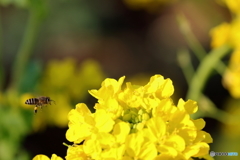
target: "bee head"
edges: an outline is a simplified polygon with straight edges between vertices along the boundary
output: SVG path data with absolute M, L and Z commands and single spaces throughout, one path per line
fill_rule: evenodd
M 46 97 L 48 103 L 49 101 L 49 104 L 52 100 L 56 105 L 55 101 L 50 99 L 50 97 Z

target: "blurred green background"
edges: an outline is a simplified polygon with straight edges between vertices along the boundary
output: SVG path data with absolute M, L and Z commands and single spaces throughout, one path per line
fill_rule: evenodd
M 70 0 L 44 0 L 24 0 L 15 1 L 7 0 L 1 0 L 0 17 L 0 108 L 0 160 L 18 159 L 22 160 L 29 159 L 38 154 L 44 154 L 50 157 L 54 153 L 64 158 L 66 154 L 66 147 L 61 142 L 66 142 L 65 135 L 67 128 L 67 114 L 76 104 L 81 102 L 86 103 L 90 108 L 97 101 L 86 92 L 91 89 L 98 89 L 105 77 L 118 78 L 124 75 L 128 77 L 126 81 L 131 81 L 136 84 L 144 84 L 152 74 L 161 74 L 166 78 L 171 78 L 174 84 L 176 103 L 179 98 L 185 98 L 188 88 L 187 82 L 177 60 L 177 53 L 182 49 L 189 49 L 189 45 L 181 32 L 177 19 L 178 14 L 184 15 L 188 21 L 195 36 L 207 51 L 211 50 L 209 30 L 223 21 L 229 21 L 230 17 L 229 11 L 215 1 L 203 0 L 172 0 L 168 1 L 160 0 L 150 0 L 146 1 L 136 0 Z M 237 152 L 235 145 L 228 144 L 228 148 L 224 148 L 229 140 L 222 130 L 223 125 L 214 119 L 206 118 L 206 126 L 204 130 L 210 133 L 213 137 L 214 142 L 211 146 L 215 152 Z M 222 87 L 220 75 L 214 74 L 205 87 L 204 92 L 219 108 L 223 108 L 229 100 L 229 93 Z M 44 108 L 34 115 L 33 106 L 24 105 L 26 99 L 39 96 L 50 96 L 57 103 Z M 194 67 L 198 66 L 199 62 L 192 52 L 190 54 Z M 235 136 L 232 141 L 239 140 L 239 136 Z M 220 136 L 225 136 L 225 140 Z

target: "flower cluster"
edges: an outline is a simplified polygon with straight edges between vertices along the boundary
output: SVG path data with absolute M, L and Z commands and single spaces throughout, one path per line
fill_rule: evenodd
M 113 79 L 107 79 L 102 83 L 102 87 L 98 90 L 91 90 L 90 94 L 99 100 L 94 107 L 96 109 L 95 113 L 91 113 L 87 106 L 82 103 L 77 104 L 75 109 L 71 110 L 68 115 L 69 121 L 69 128 L 66 133 L 67 140 L 74 143 L 73 145 L 68 147 L 66 160 L 93 159 L 121 159 L 126 160 L 147 159 L 180 159 L 187 160 L 193 157 L 206 158 L 210 158 L 208 155 L 209 147 L 208 143 L 212 142 L 211 136 L 206 132 L 201 130 L 206 125 L 203 119 L 192 120 L 190 115 L 196 112 L 198 108 L 196 102 L 191 100 L 185 101 L 180 99 L 176 107 L 171 97 L 174 91 L 171 79 L 165 79 L 160 75 L 156 75 L 151 78 L 149 83 L 144 86 L 136 86 L 126 82 L 126 88 L 122 90 L 122 85 L 125 77 L 122 77 L 117 81 Z
M 238 89 L 240 86 L 240 42 L 239 44 L 240 38 L 240 30 L 239 32 L 240 24 L 240 11 L 239 9 L 240 5 L 240 1 L 238 0 L 223 0 L 223 1 L 234 15 L 234 19 L 229 23 L 225 22 L 216 27 L 211 30 L 212 42 L 212 48 L 216 48 L 225 44 L 227 44 L 231 45 L 234 51 L 233 51 L 228 68 L 225 73 L 223 83 L 224 81 L 224 86 L 228 89 L 231 95 L 236 98 L 240 98 L 240 92 Z

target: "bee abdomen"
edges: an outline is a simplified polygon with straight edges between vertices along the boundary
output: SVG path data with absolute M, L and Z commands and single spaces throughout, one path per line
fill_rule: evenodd
M 27 100 L 26 100 L 25 104 L 31 105 L 35 105 L 39 103 L 37 102 L 40 101 L 36 98 L 32 98 Z

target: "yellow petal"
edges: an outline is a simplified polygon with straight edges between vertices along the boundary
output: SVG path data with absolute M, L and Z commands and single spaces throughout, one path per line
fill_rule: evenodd
M 99 158 L 102 151 L 102 150 L 101 146 L 99 142 L 96 138 L 96 135 L 92 135 L 92 137 L 84 141 L 83 148 L 84 152 L 88 155 L 91 156 L 92 159 L 97 159 Z
M 201 119 L 193 120 L 195 127 L 196 125 L 197 130 L 200 130 L 204 128 L 206 123 L 204 120 L 205 119 L 199 118 Z
M 188 146 L 184 152 L 184 154 L 187 159 L 191 157 L 196 157 L 203 156 L 209 153 L 209 146 L 208 144 L 204 142 L 200 142 L 200 143 L 195 144 L 191 146 Z
M 189 114 L 192 114 L 196 112 L 197 112 L 198 109 L 197 102 L 192 100 L 188 100 L 186 103 L 183 99 L 179 99 L 178 105 L 177 106 L 181 109 L 187 110 L 185 111 Z
M 96 126 L 95 126 L 99 131 L 100 132 L 110 132 L 113 128 L 113 126 L 115 122 L 116 121 L 112 120 L 111 115 L 106 112 L 107 111 L 100 109 L 102 110 L 97 110 L 94 114 L 94 120 L 95 118 Z
M 149 137 L 148 135 L 144 135 L 148 138 L 148 137 L 150 138 L 156 137 L 155 138 L 155 140 L 159 140 L 163 138 L 162 137 L 166 134 L 166 125 L 165 123 L 159 115 L 158 117 L 154 117 L 147 121 L 147 130 L 150 132 L 146 132 L 144 133 L 148 133 L 152 135 L 153 136 Z
M 128 123 L 120 121 L 121 122 L 119 122 L 114 126 L 113 133 L 112 133 L 115 137 L 117 142 L 120 143 L 120 144 L 125 142 L 126 140 L 126 138 L 130 131 L 130 127 Z
M 231 28 L 229 24 L 224 22 L 224 23 L 221 24 L 214 28 L 210 31 L 210 34 L 212 38 L 211 46 L 214 48 L 220 47 L 221 46 L 229 41 L 230 32 L 230 28 Z
M 90 90 L 89 93 L 94 97 L 101 100 L 101 99 L 105 99 L 104 100 L 109 98 L 110 97 L 114 95 L 121 90 L 121 87 L 123 82 L 125 78 L 124 76 L 122 77 L 117 81 L 114 79 L 108 78 L 103 81 L 100 89 L 98 90 Z
M 49 158 L 45 155 L 39 154 L 41 155 L 37 155 L 31 160 L 50 160 L 50 158 Z
M 145 87 L 147 93 L 154 93 L 155 96 L 161 99 L 170 97 L 173 94 L 174 90 L 172 83 L 173 82 L 169 79 L 167 79 L 165 80 L 163 76 L 159 75 L 156 75 L 151 77 L 150 81 Z
M 141 147 L 144 141 L 144 138 L 142 134 L 140 133 L 135 133 L 128 135 L 128 136 L 126 140 L 126 151 L 129 156 L 134 157 L 140 154 L 141 150 Z
M 51 160 L 63 160 L 63 159 L 55 154 L 52 154 Z
M 73 146 L 68 147 L 67 151 L 66 160 L 84 160 L 88 159 L 88 156 L 84 153 L 83 148 L 83 146 L 81 145 L 77 145 L 73 147 Z
M 185 149 L 185 142 L 183 138 L 177 135 L 172 135 L 168 137 L 164 143 L 164 145 L 174 148 L 176 151 L 181 152 Z

